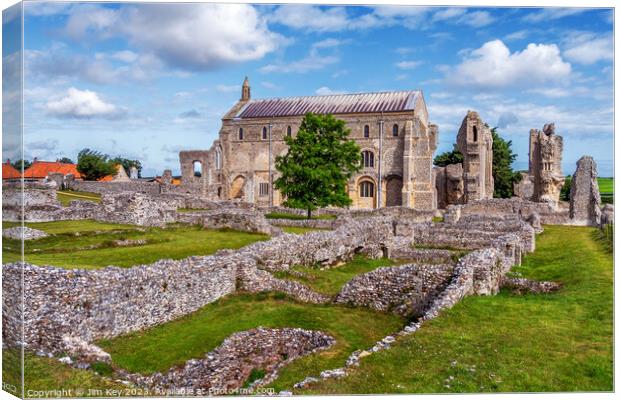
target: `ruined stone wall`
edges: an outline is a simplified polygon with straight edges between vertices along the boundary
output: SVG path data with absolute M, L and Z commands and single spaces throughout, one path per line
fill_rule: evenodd
M 24 313 L 26 346 L 28 350 L 59 353 L 65 350 L 67 337 L 87 342 L 108 338 L 160 324 L 190 313 L 211 302 L 236 290 L 237 284 L 243 289 L 255 292 L 274 290 L 282 291 L 302 301 L 323 302 L 330 300 L 325 296 L 316 293 L 299 283 L 275 278 L 262 268 L 271 270 L 286 269 L 294 265 L 330 264 L 349 259 L 359 253 L 379 258 L 391 244 L 391 220 L 376 218 L 365 221 L 352 220 L 348 226 L 332 231 L 316 232 L 301 236 L 285 234 L 265 242 L 258 242 L 236 251 L 222 250 L 212 256 L 192 257 L 181 260 L 161 260 L 151 264 L 127 268 L 109 267 L 96 270 L 63 269 L 47 266 L 15 263 L 3 265 L 3 333 L 6 346 L 16 346 L 20 341 L 22 315 L 21 308 L 20 284 L 23 268 L 24 288 L 29 295 L 25 299 Z
M 271 271 L 286 270 L 295 265 L 301 265 L 310 266 L 319 264 L 326 265 L 331 265 L 337 262 L 350 260 L 355 254 L 360 253 L 366 254 L 372 258 L 387 256 L 392 246 L 393 234 L 393 226 L 392 219 L 387 217 L 377 217 L 363 220 L 352 220 L 332 231 L 323 231 L 311 232 L 304 235 L 283 234 L 266 242 L 257 242 L 246 247 L 240 251 L 255 258 L 259 267 Z
M 600 225 L 601 215 L 601 201 L 597 178 L 597 168 L 596 163 L 591 156 L 584 156 L 578 160 L 576 170 L 572 178 L 570 193 L 570 217 L 574 224 L 596 226 Z
M 152 264 L 130 268 L 109 267 L 97 270 L 71 270 L 26 264 L 4 264 L 3 269 L 3 332 L 6 345 L 14 345 L 20 341 L 20 332 L 14 329 L 19 317 L 21 298 L 17 296 L 19 292 L 22 270 L 24 279 L 24 288 L 27 294 L 24 312 L 26 347 L 33 350 L 56 351 L 62 350 L 62 340 L 64 336 L 78 337 L 88 342 L 150 327 L 185 315 L 235 290 L 236 272 L 238 265 L 233 258 L 212 257 L 192 257 L 179 261 L 161 260 Z
M 456 204 L 461 204 L 465 202 L 464 187 L 464 175 L 462 163 L 452 164 L 443 167 L 435 167 L 433 168 L 435 175 L 435 184 L 437 195 L 437 208 L 444 209 L 449 205 Z
M 452 278 L 454 265 L 422 265 L 410 264 L 396 267 L 384 267 L 355 277 L 345 285 L 336 298 L 335 303 L 366 307 L 380 311 L 395 312 L 407 316 L 420 316 L 430 303 L 448 284 Z
M 113 181 L 105 182 L 93 181 L 74 180 L 66 182 L 67 188 L 72 190 L 90 192 L 101 194 L 127 192 L 136 192 L 150 194 L 157 194 L 161 193 L 160 184 L 156 182 L 149 182 L 136 180 L 124 181 Z
M 448 207 L 445 217 L 447 220 L 458 219 L 465 216 L 484 216 L 498 218 L 513 214 L 525 219 L 534 213 L 539 215 L 541 223 L 546 224 L 571 224 L 568 207 L 561 203 L 557 206 L 547 203 L 542 203 L 529 201 L 514 197 L 510 199 L 501 199 L 497 198 L 478 201 L 462 205 L 452 206 Z

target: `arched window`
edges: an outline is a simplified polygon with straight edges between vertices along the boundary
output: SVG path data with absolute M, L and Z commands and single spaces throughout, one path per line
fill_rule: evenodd
M 217 147 L 215 151 L 215 166 L 216 170 L 218 170 L 222 169 L 222 159 L 221 148 Z
M 293 136 L 292 135 L 292 130 L 291 126 L 288 126 L 287 128 L 286 135 L 289 137 Z
M 243 140 L 244 138 L 244 133 L 243 128 L 239 128 L 238 135 L 239 140 Z
M 399 132 L 399 128 L 398 124 L 394 124 L 392 128 L 392 135 L 393 137 L 397 137 Z
M 370 134 L 370 132 L 369 125 L 365 125 L 364 128 L 364 136 L 365 138 L 369 138 Z
M 361 153 L 362 161 L 362 166 L 365 168 L 373 168 L 374 166 L 374 154 L 372 151 L 366 150 Z
M 262 139 L 265 140 L 267 139 L 267 127 L 263 127 L 262 130 Z
M 197 177 L 201 177 L 202 175 L 202 163 L 199 161 L 195 161 L 193 162 L 193 166 L 194 176 Z
M 359 185 L 359 196 L 362 197 L 368 198 L 369 197 L 374 197 L 374 183 L 369 181 L 362 181 Z
M 473 126 L 473 141 L 476 142 L 478 141 L 478 134 L 477 127 L 475 126 Z

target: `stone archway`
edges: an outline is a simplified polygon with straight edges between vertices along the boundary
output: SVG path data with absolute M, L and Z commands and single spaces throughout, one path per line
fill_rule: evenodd
M 244 187 L 246 182 L 246 178 L 240 175 L 235 178 L 232 182 L 230 190 L 230 199 L 242 199 L 244 196 Z
M 386 206 L 402 206 L 402 196 L 403 182 L 401 177 L 397 175 L 391 175 L 386 178 Z

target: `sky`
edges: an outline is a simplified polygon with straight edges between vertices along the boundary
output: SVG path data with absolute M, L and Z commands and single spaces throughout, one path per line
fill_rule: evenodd
M 545 8 L 493 8 L 382 6 L 371 7 L 351 6 L 217 4 L 64 3 L 28 2 L 24 6 L 24 141 L 26 159 L 54 160 L 66 156 L 75 160 L 79 150 L 87 147 L 112 155 L 142 160 L 143 176 L 161 174 L 166 167 L 179 174 L 178 151 L 186 149 L 208 149 L 217 137 L 223 115 L 239 99 L 242 80 L 248 75 L 254 98 L 422 89 L 431 121 L 439 126 L 438 153 L 452 148 L 459 125 L 468 110 L 476 110 L 491 127 L 497 126 L 501 136 L 511 141 L 518 156 L 514 169 L 527 169 L 529 130 L 555 121 L 556 133 L 564 137 L 563 173 L 572 174 L 581 155 L 592 155 L 598 163 L 600 176 L 613 176 L 613 12 L 609 9 Z M 16 56 L 4 46 L 3 68 L 17 67 Z M 3 29 L 10 32 L 11 16 L 4 13 Z M 12 153 L 3 146 L 4 160 Z

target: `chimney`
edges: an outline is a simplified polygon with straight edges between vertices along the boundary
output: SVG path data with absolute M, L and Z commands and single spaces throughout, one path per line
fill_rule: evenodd
M 242 89 L 241 101 L 249 101 L 251 97 L 250 92 L 250 87 L 248 77 L 246 76 L 243 83 L 242 88 Z

